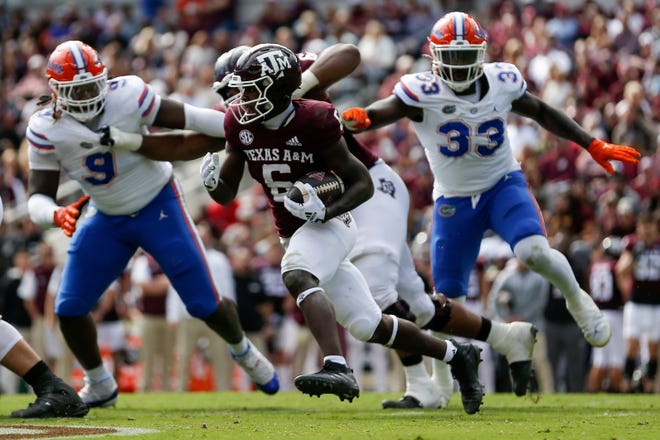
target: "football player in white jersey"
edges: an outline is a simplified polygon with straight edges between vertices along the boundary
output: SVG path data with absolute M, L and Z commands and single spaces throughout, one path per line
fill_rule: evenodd
M 84 417 L 88 412 L 88 407 L 76 393 L 74 389 L 67 384 L 60 378 L 54 375 L 48 366 L 29 345 L 17 330 L 0 316 L 0 364 L 25 380 L 33 389 L 38 398 L 25 409 L 16 410 L 11 413 L 11 417 L 16 418 Z M 0 198 L 0 223 L 2 223 L 4 210 L 2 201 Z
M 434 178 L 433 198 L 435 202 L 431 244 L 433 279 L 435 290 L 451 298 L 465 298 L 470 272 L 475 263 L 484 230 L 491 228 L 508 242 L 516 256 L 533 270 L 543 275 L 563 292 L 568 308 L 589 343 L 598 347 L 607 344 L 611 333 L 608 322 L 588 294 L 581 289 L 565 256 L 550 247 L 546 237 L 544 223 L 535 200 L 529 191 L 519 163 L 514 159 L 506 133 L 506 120 L 510 111 L 529 117 L 551 132 L 577 143 L 589 151 L 594 159 L 609 172 L 613 172 L 612 159 L 636 164 L 640 155 L 634 148 L 606 143 L 593 137 L 562 112 L 549 106 L 528 92 L 526 82 L 517 68 L 509 63 L 484 63 L 487 41 L 486 33 L 475 19 L 462 12 L 451 12 L 436 22 L 429 37 L 432 60 L 432 71 L 404 75 L 396 85 L 393 94 L 364 108 L 350 108 L 343 113 L 344 124 L 353 131 L 378 128 L 405 117 L 410 119 L 417 135 L 425 150 Z
M 103 364 L 96 339 L 96 328 L 89 312 L 110 283 L 117 278 L 137 249 L 142 248 L 156 259 L 185 303 L 189 313 L 202 320 L 228 343 L 234 358 L 262 391 L 271 395 L 279 390 L 279 382 L 272 364 L 248 341 L 240 324 L 234 303 L 221 297 L 211 278 L 203 246 L 185 206 L 180 186 L 174 177 L 171 163 L 148 159 L 129 150 L 139 148 L 143 141 L 140 131 L 149 126 L 191 130 L 215 137 L 224 137 L 223 113 L 195 107 L 158 96 L 152 88 L 137 76 L 123 76 L 108 80 L 106 68 L 93 48 L 79 41 L 68 41 L 58 45 L 49 58 L 46 73 L 52 93 L 51 104 L 30 117 L 26 134 L 29 145 L 29 163 L 30 169 L 28 210 L 33 221 L 43 225 L 57 225 L 72 238 L 55 307 L 65 339 L 85 371 L 85 385 L 79 394 L 90 407 L 115 405 L 118 394 L 117 383 Z M 59 206 L 55 201 L 62 171 L 80 184 L 87 195 L 69 206 Z M 121 140 L 129 149 L 114 149 L 102 144 L 97 131 L 106 125 L 121 128 Z M 84 222 L 75 230 L 81 207 L 89 199 L 89 204 Z M 194 148 L 187 148 L 186 154 L 194 153 Z M 223 146 L 218 138 L 216 150 Z

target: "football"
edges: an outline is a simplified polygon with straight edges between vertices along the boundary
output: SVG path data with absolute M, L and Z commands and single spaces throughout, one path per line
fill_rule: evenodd
M 294 183 L 294 184 L 287 194 L 290 199 L 298 203 L 303 203 L 308 200 L 309 196 L 304 184 L 309 183 L 324 204 L 328 205 L 342 195 L 344 191 L 344 185 L 342 180 L 333 171 L 314 171 L 306 174 Z

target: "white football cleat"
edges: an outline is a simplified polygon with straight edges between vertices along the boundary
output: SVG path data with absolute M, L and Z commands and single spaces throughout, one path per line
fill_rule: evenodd
M 279 380 L 276 371 L 271 363 L 252 343 L 248 341 L 248 347 L 245 352 L 239 355 L 231 354 L 233 359 L 238 363 L 260 390 L 267 394 L 274 394 L 278 392 L 279 388 Z
M 93 382 L 85 375 L 84 380 L 85 386 L 77 393 L 85 404 L 90 408 L 97 407 L 105 407 L 116 406 L 118 398 L 118 386 L 113 376 L 111 375 L 99 381 Z
M 571 314 L 580 328 L 585 339 L 594 347 L 603 347 L 609 342 L 611 335 L 611 330 L 609 322 L 595 303 L 589 294 L 581 289 L 579 298 L 577 300 L 577 305 L 571 307 L 567 301 L 566 305 L 568 310 Z
M 440 405 L 437 407 L 446 407 L 448 404 L 455 389 L 455 380 L 452 374 L 451 367 L 446 363 L 440 360 L 432 359 L 433 371 L 431 378 L 435 385 L 437 387 Z
M 398 400 L 386 400 L 382 402 L 383 409 L 399 409 L 422 408 L 445 408 L 449 402 L 452 393 L 447 394 L 443 394 L 440 388 L 434 380 L 429 377 L 425 378 L 416 378 L 413 382 L 408 378 L 405 392 L 403 397 Z M 452 392 L 453 390 L 453 377 L 452 379 Z
M 451 389 L 449 392 L 443 392 L 442 388 L 431 378 L 427 380 L 417 382 L 408 387 L 405 394 L 415 397 L 419 401 L 423 408 L 443 408 L 447 406 L 451 397 L 453 390 L 453 378 L 452 376 Z M 451 376 L 451 371 L 448 367 L 449 375 Z

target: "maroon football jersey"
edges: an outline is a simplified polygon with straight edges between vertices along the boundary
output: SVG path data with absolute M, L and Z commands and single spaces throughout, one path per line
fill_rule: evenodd
M 372 152 L 368 148 L 355 138 L 355 137 L 351 132 L 345 131 L 344 136 L 350 152 L 369 169 L 375 164 L 379 157 Z M 296 54 L 300 62 L 301 68 L 303 72 L 310 68 L 317 59 L 318 57 L 316 54 L 308 52 L 301 52 Z
M 625 249 L 631 252 L 634 258 L 633 281 L 633 287 L 630 300 L 635 303 L 642 304 L 660 305 L 660 240 L 648 246 L 634 234 L 624 237 Z
M 296 180 L 311 171 L 329 171 L 328 167 L 322 160 L 318 153 L 337 143 L 344 131 L 337 110 L 329 103 L 303 99 L 293 99 L 295 114 L 292 120 L 277 130 L 269 130 L 259 123 L 241 125 L 235 118 L 232 111 L 226 113 L 224 125 L 228 151 L 241 151 L 247 163 L 250 175 L 261 184 L 268 198 L 278 232 L 281 237 L 290 237 L 304 222 L 288 212 L 283 204 L 283 198 Z
M 623 308 L 623 301 L 621 292 L 618 287 L 615 278 L 615 272 L 616 260 L 604 258 L 592 263 L 589 270 L 589 288 L 594 301 L 601 310 L 618 310 Z

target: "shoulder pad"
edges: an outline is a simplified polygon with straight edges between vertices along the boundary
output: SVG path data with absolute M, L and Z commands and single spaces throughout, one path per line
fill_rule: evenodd
M 516 66 L 509 63 L 499 62 L 497 63 L 488 63 L 484 64 L 484 73 L 487 77 L 491 88 L 495 88 L 499 92 L 506 93 L 510 93 L 516 97 L 520 97 L 527 89 L 527 84 L 522 74 Z
M 133 75 L 127 75 L 114 78 L 108 82 L 109 93 L 107 100 L 114 105 L 118 103 L 125 113 L 131 113 L 137 110 L 142 118 L 147 118 L 153 109 L 156 102 L 156 94 L 153 88 L 140 77 Z
M 438 78 L 429 71 L 412 74 L 407 74 L 403 76 L 395 86 L 393 93 L 406 104 L 412 106 L 418 106 L 422 103 L 440 94 L 444 86 Z

